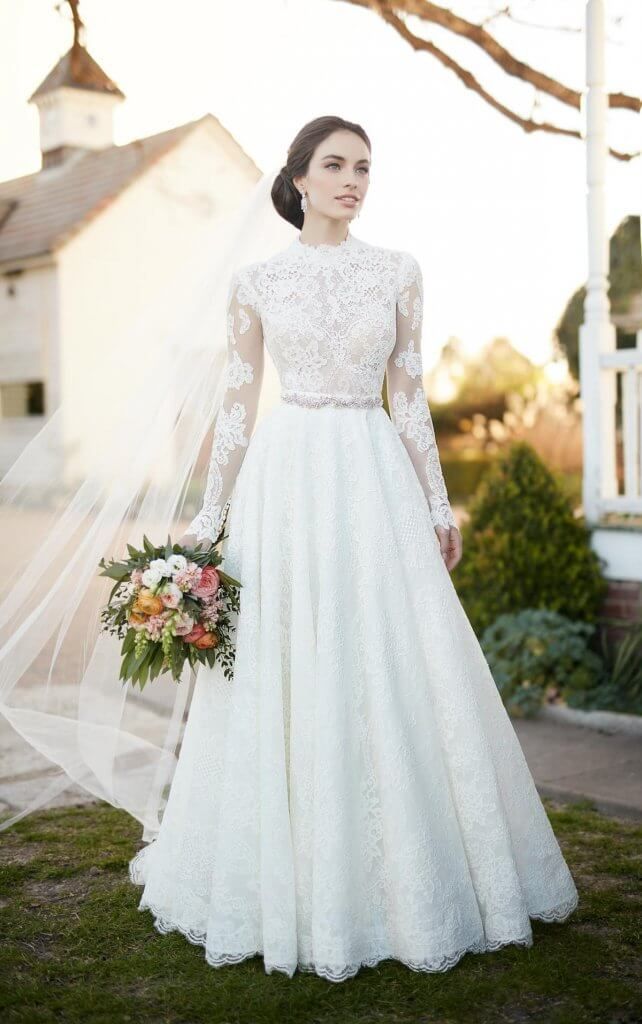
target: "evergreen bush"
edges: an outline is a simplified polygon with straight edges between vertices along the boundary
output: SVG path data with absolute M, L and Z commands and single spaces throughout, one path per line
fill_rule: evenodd
M 558 480 L 528 443 L 519 440 L 506 448 L 486 473 L 470 503 L 470 519 L 462 525 L 463 557 L 452 573 L 453 584 L 478 637 L 501 614 L 529 608 L 556 611 L 573 621 L 595 623 L 608 586 L 601 573 L 601 561 L 590 545 L 590 531 L 581 520 L 575 518 L 570 502 Z

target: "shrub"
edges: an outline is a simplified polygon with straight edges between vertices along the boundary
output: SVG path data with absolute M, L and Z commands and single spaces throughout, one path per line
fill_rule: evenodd
M 476 490 L 484 476 L 488 471 L 493 461 L 493 457 L 481 452 L 468 451 L 461 453 L 455 453 L 447 450 L 440 458 L 441 464 L 451 503 L 465 503 Z
M 505 706 L 511 714 L 521 717 L 534 715 L 551 691 L 566 697 L 570 693 L 577 694 L 591 689 L 603 680 L 604 667 L 601 657 L 587 646 L 596 626 L 582 622 L 574 622 L 557 612 L 539 609 L 526 609 L 513 614 L 503 614 L 491 625 L 485 629 L 480 642 Z
M 477 636 L 501 614 L 529 608 L 557 611 L 574 621 L 595 622 L 608 585 L 601 574 L 600 559 L 590 546 L 590 531 L 581 520 L 576 519 L 567 496 L 555 477 L 526 442 L 516 442 L 500 454 L 485 475 L 469 505 L 470 519 L 462 526 L 463 558 L 452 573 L 453 582 Z
M 567 702 L 570 706 L 584 710 L 604 710 L 642 715 L 642 621 L 620 624 L 625 635 L 616 639 L 610 638 L 605 627 L 608 620 L 604 619 L 600 635 L 600 648 L 605 664 L 605 672 L 603 681 L 591 689 L 572 692 L 567 695 Z

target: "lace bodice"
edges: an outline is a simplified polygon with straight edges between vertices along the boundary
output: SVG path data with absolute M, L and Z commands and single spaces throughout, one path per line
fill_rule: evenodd
M 341 244 L 310 245 L 299 238 L 268 259 L 244 266 L 233 272 L 228 291 L 227 318 L 228 355 L 224 396 L 216 421 L 203 505 L 188 529 L 189 534 L 215 541 L 254 427 L 267 349 L 278 373 L 282 400 L 315 407 L 328 404 L 361 407 L 380 405 L 385 373 L 390 417 L 405 446 L 427 498 L 434 526 L 455 525 L 441 468 L 430 411 L 422 381 L 421 335 L 423 311 L 423 282 L 419 264 L 411 253 L 372 245 L 349 234 Z

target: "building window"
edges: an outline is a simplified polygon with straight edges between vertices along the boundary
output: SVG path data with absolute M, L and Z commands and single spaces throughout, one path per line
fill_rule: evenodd
M 44 381 L 39 381 L 0 383 L 0 414 L 2 418 L 31 416 L 36 415 L 44 415 Z

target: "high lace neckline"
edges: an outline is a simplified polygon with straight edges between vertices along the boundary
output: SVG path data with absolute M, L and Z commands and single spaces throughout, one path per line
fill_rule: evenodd
M 339 243 L 322 243 L 318 244 L 308 243 L 302 241 L 299 233 L 292 243 L 291 248 L 304 252 L 329 254 L 341 251 L 351 247 L 356 244 L 357 240 L 354 235 L 349 232 L 346 238 Z

